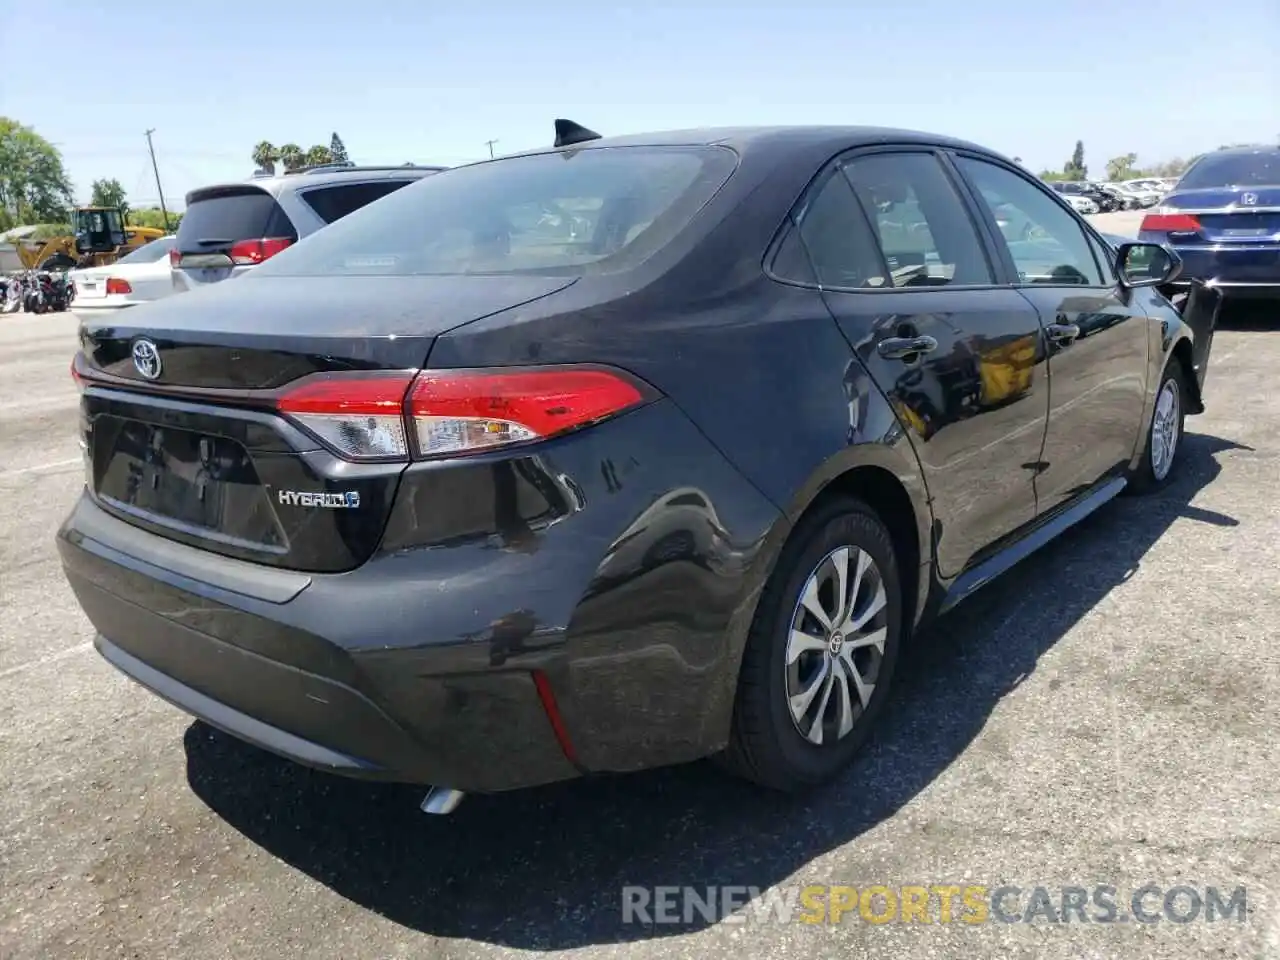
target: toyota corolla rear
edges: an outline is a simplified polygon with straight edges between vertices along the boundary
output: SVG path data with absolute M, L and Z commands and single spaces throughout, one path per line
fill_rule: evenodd
M 1202 280 L 1233 296 L 1280 297 L 1280 147 L 1225 150 L 1199 159 L 1171 191 L 1144 219 L 1138 238 L 1142 240 L 1167 244 L 1176 250 L 1184 262 L 1182 278 Z
M 626 370 L 625 355 L 572 364 L 541 363 L 528 325 L 554 322 L 560 337 L 607 286 L 624 302 L 631 293 L 628 271 L 685 231 L 735 169 L 732 151 L 704 147 L 591 149 L 502 160 L 431 177 L 296 244 L 239 281 L 130 310 L 123 323 L 83 325 L 73 372 L 81 388 L 86 488 L 58 536 L 66 573 L 109 661 L 135 680 L 209 723 L 293 759 L 337 772 L 485 791 L 529 785 L 628 764 L 594 751 L 592 731 L 619 732 L 633 712 L 627 658 L 607 626 L 653 609 L 640 598 L 588 602 L 618 538 L 666 496 L 696 480 L 704 510 L 675 520 L 698 525 L 687 571 L 734 570 L 724 529 L 706 527 L 706 511 L 736 503 L 736 515 L 773 516 L 771 508 L 668 399 Z M 650 676 L 684 662 L 667 636 Z M 571 622 L 601 637 L 567 650 Z M 607 571 L 612 590 L 625 592 L 628 573 L 615 560 Z M 523 327 L 522 348 L 504 347 L 504 329 Z M 485 336 L 459 336 L 482 320 Z

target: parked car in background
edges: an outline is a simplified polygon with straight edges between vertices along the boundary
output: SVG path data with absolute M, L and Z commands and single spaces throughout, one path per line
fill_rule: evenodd
M 1162 246 L 1126 242 L 1114 250 L 1052 191 L 1016 163 L 970 142 L 880 128 L 804 127 L 690 131 L 611 138 L 559 121 L 556 147 L 449 170 L 356 212 L 268 260 L 242 280 L 137 308 L 127 325 L 85 320 L 73 370 L 80 387 L 87 484 L 57 537 L 65 572 L 110 664 L 178 706 L 247 741 L 333 773 L 432 784 L 423 807 L 447 813 L 467 790 L 489 792 L 717 756 L 733 771 L 769 787 L 796 791 L 833 778 L 851 762 L 884 709 L 902 647 L 916 630 L 1121 493 L 1159 490 L 1175 473 L 1185 415 L 1201 412 L 1214 314 L 1176 311 L 1159 291 L 1179 266 Z M 996 211 L 1031 225 L 1028 241 L 1004 239 Z
M 1077 212 L 1084 215 L 1089 215 L 1099 213 L 1100 209 L 1097 203 L 1087 196 L 1080 193 L 1076 193 L 1062 192 L 1062 198 Z
M 1054 181 L 1049 184 L 1055 191 L 1066 197 L 1081 197 L 1093 204 L 1094 209 L 1087 209 L 1082 205 L 1072 204 L 1080 213 L 1110 212 L 1121 207 L 1109 193 L 1100 190 L 1094 184 L 1084 181 Z
M 1184 280 L 1199 278 L 1235 297 L 1280 297 L 1280 146 L 1226 149 L 1202 156 L 1184 173 L 1173 190 L 1143 219 L 1138 238 L 1168 244 L 1184 261 Z
M 176 237 L 168 235 L 147 243 L 108 266 L 73 269 L 68 272 L 68 279 L 73 283 L 75 292 L 73 307 L 76 313 L 84 315 L 92 313 L 116 311 L 170 295 L 174 292 L 169 259 Z
M 1099 184 L 1099 189 L 1111 195 L 1117 206 L 1116 209 L 1125 210 L 1139 209 L 1141 204 L 1137 196 L 1120 188 L 1118 184 L 1108 182 Z
M 179 293 L 244 274 L 292 244 L 360 208 L 444 168 L 424 166 L 372 167 L 334 164 L 246 181 L 206 186 L 186 195 L 186 208 L 170 258 L 173 286 Z
M 1136 198 L 1140 207 L 1149 207 L 1155 205 L 1165 195 L 1166 191 L 1162 185 L 1150 178 L 1121 181 L 1118 186 L 1128 194 Z

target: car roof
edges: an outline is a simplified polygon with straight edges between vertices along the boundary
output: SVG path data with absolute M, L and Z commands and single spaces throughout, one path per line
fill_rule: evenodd
M 629 134 L 589 140 L 559 148 L 550 146 L 508 156 L 523 156 L 588 149 L 640 146 L 726 146 L 742 154 L 791 149 L 837 152 L 846 149 L 883 143 L 944 146 L 998 156 L 994 151 L 976 144 L 950 137 L 915 130 L 872 126 L 802 125 L 778 125 L 774 126 L 709 127 Z
M 443 166 L 417 165 L 382 166 L 355 166 L 322 165 L 298 171 L 251 177 L 247 179 L 210 184 L 194 189 L 187 194 L 187 204 L 193 202 L 193 198 L 209 192 L 215 192 L 253 186 L 275 196 L 292 189 L 310 188 L 349 181 L 358 182 L 380 179 L 418 179 L 449 169 Z
M 1227 147 L 1205 153 L 1204 157 L 1239 156 L 1266 153 L 1274 154 L 1280 152 L 1280 145 L 1262 144 Z

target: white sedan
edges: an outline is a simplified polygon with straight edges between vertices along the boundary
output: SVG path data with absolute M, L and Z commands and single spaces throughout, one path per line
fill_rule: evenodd
M 1098 206 L 1094 201 L 1087 197 L 1077 194 L 1061 194 L 1062 198 L 1079 213 L 1083 215 L 1095 214 L 1099 212 Z
M 170 295 L 174 292 L 168 255 L 176 237 L 169 235 L 157 239 L 140 247 L 108 266 L 75 269 L 68 272 L 75 287 L 75 297 L 70 309 L 78 314 L 101 313 L 125 308 Z

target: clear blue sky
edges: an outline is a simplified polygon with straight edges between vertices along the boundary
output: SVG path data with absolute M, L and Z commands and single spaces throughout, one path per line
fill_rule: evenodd
M 1145 161 L 1187 155 L 1228 142 L 1270 140 L 1280 135 L 1280 0 L 1044 3 L 1012 0 L 808 0 L 615 4 L 608 1 L 441 3 L 405 0 L 215 3 L 186 0 L 65 0 L 55 3 L 0 0 L 0 112 L 32 126 L 61 149 L 81 199 L 97 177 L 117 177 L 136 206 L 156 200 L 143 131 L 153 126 L 164 188 L 175 203 L 193 186 L 250 175 L 249 153 L 256 141 L 324 143 L 338 130 L 356 162 L 461 162 L 487 156 L 486 140 L 497 137 L 499 154 L 549 143 L 554 116 L 566 116 L 606 133 L 712 125 L 792 123 L 875 123 L 960 135 L 1022 158 L 1030 167 L 1061 166 L 1080 137 L 1092 172 L 1101 175 L 1108 157 L 1133 150 Z

